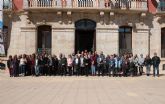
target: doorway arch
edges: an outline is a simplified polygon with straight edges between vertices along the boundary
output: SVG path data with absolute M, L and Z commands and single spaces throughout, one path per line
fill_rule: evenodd
M 81 51 L 79 52 L 87 50 L 89 52 L 94 52 L 96 49 L 96 22 L 92 20 L 88 19 L 82 19 L 75 22 L 75 54 L 77 51 Z
M 46 53 L 47 54 L 51 54 L 52 43 L 51 39 L 52 41 L 52 30 L 51 26 L 45 25 L 40 25 L 42 26 L 38 26 L 37 31 L 37 52 L 40 54 Z

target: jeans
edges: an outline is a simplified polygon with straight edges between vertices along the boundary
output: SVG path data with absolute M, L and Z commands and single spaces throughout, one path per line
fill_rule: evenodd
M 159 76 L 159 66 L 153 66 L 153 73 L 154 77 L 155 75 Z
M 26 71 L 26 65 L 21 65 L 21 75 L 22 73 L 25 77 Z
M 92 75 L 95 75 L 96 73 L 96 69 L 94 65 L 91 65 L 91 69 Z
M 36 67 L 35 65 L 35 75 L 38 76 L 39 74 L 39 68 L 41 68 L 37 65 Z
M 150 73 L 151 65 L 147 65 L 146 68 L 146 74 L 149 75 Z

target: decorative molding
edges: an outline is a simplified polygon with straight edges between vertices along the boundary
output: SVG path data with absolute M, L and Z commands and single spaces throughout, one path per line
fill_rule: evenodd
M 20 27 L 22 33 L 23 32 L 36 32 L 37 28 L 36 30 L 36 27 Z

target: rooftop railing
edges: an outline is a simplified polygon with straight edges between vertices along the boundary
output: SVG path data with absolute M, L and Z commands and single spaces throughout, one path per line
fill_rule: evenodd
M 82 8 L 86 9 L 86 8 L 103 9 L 107 9 L 105 8 L 114 9 L 124 9 L 141 10 L 147 10 L 147 0 L 27 0 L 28 5 L 27 8 Z

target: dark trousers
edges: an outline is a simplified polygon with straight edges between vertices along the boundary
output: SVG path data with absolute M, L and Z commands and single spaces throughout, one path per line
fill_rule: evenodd
M 108 75 L 111 76 L 113 72 L 114 67 L 109 67 L 108 70 Z
M 114 68 L 113 75 L 114 76 L 119 76 L 120 68 Z
M 53 68 L 54 67 L 50 66 L 48 68 L 48 72 L 49 76 L 51 76 L 53 71 L 52 72 Z
M 13 68 L 13 76 L 16 77 L 18 76 L 18 68 Z
M 13 77 L 13 68 L 9 68 L 9 71 L 10 77 Z
M 89 74 L 89 65 L 86 65 L 85 68 L 85 75 L 88 76 Z
M 139 74 L 142 75 L 143 71 L 143 66 L 139 66 Z
M 60 74 L 63 76 L 64 74 L 66 77 L 67 71 L 66 70 L 66 66 L 64 65 L 62 65 L 60 70 Z
M 98 75 L 99 77 L 101 73 L 103 77 L 104 72 L 104 68 L 103 64 L 100 64 L 98 67 Z
M 26 65 L 21 65 L 21 75 L 22 73 L 25 77 L 26 73 Z
M 136 65 L 134 68 L 134 75 L 137 76 L 138 71 L 138 67 Z
M 106 76 L 108 74 L 109 76 L 109 66 L 110 65 L 106 64 L 106 66 L 105 70 L 106 68 L 105 72 Z
M 57 75 L 58 73 L 58 67 L 55 67 L 55 65 L 52 69 L 52 73 L 53 75 Z
M 80 75 L 80 67 L 77 65 L 75 65 L 73 71 L 74 69 L 74 74 L 78 76 Z
M 44 67 L 42 66 L 41 65 L 39 69 L 40 75 L 43 75 L 45 73 L 43 71 Z
M 85 67 L 80 67 L 80 74 L 83 75 L 84 75 L 84 73 Z
M 72 66 L 68 66 L 68 73 L 71 77 L 72 75 L 73 72 L 72 71 Z
M 128 71 L 129 70 L 125 67 L 122 68 L 123 76 L 126 77 L 127 77 Z
M 31 69 L 31 75 L 35 75 L 35 69 L 32 65 L 30 69 Z
M 48 66 L 46 64 L 43 69 L 43 73 L 44 75 L 48 75 Z

